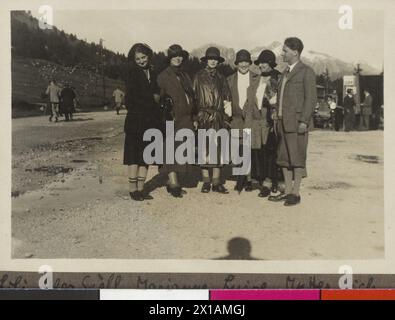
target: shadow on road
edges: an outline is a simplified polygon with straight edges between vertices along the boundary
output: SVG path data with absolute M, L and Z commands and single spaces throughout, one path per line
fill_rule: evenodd
M 215 260 L 260 260 L 262 259 L 258 259 L 251 256 L 251 250 L 252 250 L 250 241 L 247 239 L 239 237 L 236 237 L 229 240 L 227 248 L 229 253 L 227 256 L 214 259 Z

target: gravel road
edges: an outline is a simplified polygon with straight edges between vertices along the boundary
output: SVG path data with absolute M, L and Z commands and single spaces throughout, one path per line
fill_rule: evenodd
M 287 207 L 257 197 L 258 191 L 239 195 L 233 191 L 234 181 L 227 180 L 226 186 L 232 191 L 229 195 L 207 194 L 200 193 L 199 169 L 192 167 L 188 178 L 187 195 L 180 199 L 171 198 L 163 187 L 163 178 L 158 175 L 157 167 L 150 167 L 148 186 L 152 188 L 154 200 L 137 203 L 130 200 L 127 189 L 126 168 L 122 165 L 123 131 L 124 114 L 119 116 L 112 112 L 78 113 L 74 122 L 50 123 L 47 117 L 13 119 L 12 202 L 12 258 L 109 258 L 152 259 L 246 259 L 280 260 L 303 259 L 384 259 L 383 131 L 359 132 L 313 131 L 309 140 L 308 175 L 302 186 L 302 202 L 299 206 Z M 237 237 L 244 238 L 228 253 L 228 241 Z

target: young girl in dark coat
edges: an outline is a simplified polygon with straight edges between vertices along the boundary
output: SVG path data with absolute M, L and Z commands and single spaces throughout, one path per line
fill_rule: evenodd
M 131 198 L 136 201 L 149 200 L 153 198 L 143 190 L 148 170 L 148 166 L 143 158 L 143 153 L 145 148 L 150 142 L 143 141 L 144 132 L 149 129 L 156 128 L 161 129 L 159 102 L 159 88 L 156 81 L 157 76 L 151 64 L 153 52 L 150 47 L 145 44 L 137 43 L 130 50 L 128 56 L 128 75 L 126 84 L 125 103 L 128 112 L 125 121 L 124 131 L 125 133 L 124 158 L 124 165 L 128 165 L 129 186 L 129 190 Z

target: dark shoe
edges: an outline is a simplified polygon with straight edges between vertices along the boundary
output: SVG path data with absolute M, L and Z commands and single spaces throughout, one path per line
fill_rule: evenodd
M 301 197 L 299 196 L 297 196 L 293 194 L 289 194 L 285 202 L 284 201 L 284 206 L 291 206 L 299 204 L 301 200 Z
M 235 186 L 234 189 L 236 191 L 240 194 L 243 190 L 244 189 L 245 181 L 246 177 L 244 176 L 237 176 L 237 180 L 235 181 L 237 181 Z
M 53 116 L 50 116 L 49 119 L 50 122 L 52 122 L 52 120 Z
M 211 184 L 208 182 L 204 182 L 202 187 L 201 190 L 202 193 L 209 193 L 211 189 Z
M 289 196 L 284 193 L 280 193 L 279 195 L 274 196 L 270 196 L 269 195 L 268 200 L 274 202 L 278 202 L 285 201 L 287 198 Z
M 178 198 L 182 198 L 183 196 L 182 188 L 178 186 L 174 187 L 167 186 L 166 188 L 168 193 L 172 195 L 173 197 Z
M 238 182 L 235 186 L 234 189 L 236 191 L 240 194 L 243 190 L 243 185 Z
M 257 195 L 260 197 L 268 197 L 270 195 L 271 191 L 268 187 L 264 186 L 262 187 L 261 188 L 260 193 Z
M 129 193 L 132 200 L 137 201 L 144 201 L 144 197 L 142 193 L 139 191 L 134 191 L 136 192 L 131 192 Z
M 59 121 L 57 117 L 55 118 L 55 122 L 58 122 Z
M 238 192 L 240 194 L 242 191 L 244 187 L 244 185 L 241 179 L 237 179 L 236 186 L 235 184 L 234 190 Z
M 144 191 L 140 193 L 142 194 L 144 200 L 152 200 L 154 199 L 148 192 Z
M 212 186 L 212 190 L 213 192 L 217 192 L 223 194 L 228 194 L 229 192 L 224 186 L 223 184 L 219 184 L 219 185 Z
M 244 190 L 247 192 L 249 192 L 253 191 L 252 182 L 250 181 L 246 181 L 244 186 Z

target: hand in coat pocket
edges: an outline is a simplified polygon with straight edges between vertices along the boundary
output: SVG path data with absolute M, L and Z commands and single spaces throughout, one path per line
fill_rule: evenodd
M 306 123 L 300 122 L 298 128 L 298 133 L 301 134 L 305 134 L 307 131 L 307 125 Z

